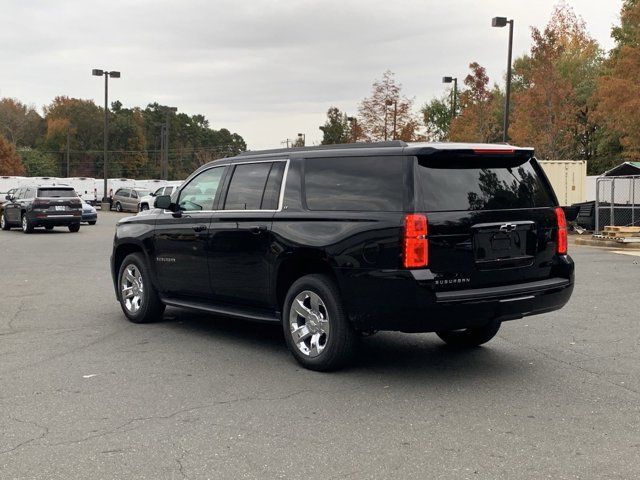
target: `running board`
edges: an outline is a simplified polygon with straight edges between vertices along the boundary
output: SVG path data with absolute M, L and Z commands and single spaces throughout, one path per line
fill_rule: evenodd
M 192 300 L 188 300 L 165 297 L 161 296 L 160 299 L 165 305 L 175 307 L 225 316 L 244 319 L 258 322 L 273 323 L 280 323 L 279 312 L 274 312 L 274 314 L 269 314 L 269 312 L 251 309 L 244 309 L 235 307 L 215 305 Z

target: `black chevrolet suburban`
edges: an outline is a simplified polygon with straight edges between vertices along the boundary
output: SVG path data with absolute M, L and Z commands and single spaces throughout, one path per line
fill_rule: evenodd
M 110 264 L 116 295 L 128 320 L 139 323 L 160 319 L 166 305 L 265 322 L 281 322 L 290 351 L 303 366 L 317 370 L 335 369 L 345 364 L 353 353 L 358 337 L 380 330 L 435 333 L 447 343 L 459 347 L 477 346 L 493 338 L 504 321 L 557 310 L 566 304 L 573 290 L 574 263 L 567 253 L 566 219 L 532 149 L 490 144 L 414 143 L 394 142 L 342 145 L 243 153 L 238 157 L 216 160 L 195 171 L 172 196 L 156 197 L 154 210 L 118 222 Z

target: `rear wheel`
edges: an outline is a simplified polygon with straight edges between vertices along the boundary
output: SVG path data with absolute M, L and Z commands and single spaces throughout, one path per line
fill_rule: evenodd
M 23 213 L 21 218 L 21 222 L 22 230 L 25 233 L 32 233 L 34 229 L 33 225 L 32 224 L 29 220 L 27 216 Z
M 485 325 L 477 327 L 470 327 L 462 330 L 444 331 L 439 331 L 435 333 L 448 345 L 460 348 L 467 348 L 479 346 L 491 340 L 498 332 L 502 322 L 494 320 Z
M 290 288 L 285 299 L 283 313 L 283 327 L 287 345 L 297 361 L 307 369 L 322 371 L 334 370 L 343 366 L 349 361 L 356 347 L 356 335 L 349 322 L 335 283 L 328 276 L 315 274 L 305 276 L 297 280 Z
M 149 208 L 148 204 L 144 203 L 140 205 L 140 211 L 150 210 L 149 209 Z
M 96 221 L 89 221 L 88 224 L 91 225 L 95 225 L 96 223 Z
M 44 227 L 46 230 L 53 230 L 54 226 L 50 225 L 48 225 Z
M 138 323 L 147 323 L 160 320 L 165 309 L 165 305 L 160 300 L 158 295 L 151 282 L 147 266 L 143 256 L 139 253 L 135 253 L 127 256 L 124 260 L 119 270 L 118 279 L 118 291 L 120 304 L 125 315 L 131 322 Z
M 122 212 L 122 204 L 121 206 L 120 202 L 116 202 L 116 207 L 115 207 L 117 212 Z
M 72 224 L 68 226 L 69 231 L 74 233 L 79 231 L 80 229 L 80 224 L 78 223 L 76 224 Z
M 3 213 L 0 217 L 0 228 L 5 231 L 10 230 L 11 227 L 10 226 L 6 219 L 4 211 Z

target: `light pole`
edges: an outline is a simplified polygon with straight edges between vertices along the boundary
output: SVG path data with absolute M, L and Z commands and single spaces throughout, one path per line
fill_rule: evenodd
M 357 118 L 355 117 L 347 117 L 347 121 L 351 124 L 352 134 L 352 139 L 354 143 L 357 143 L 357 134 L 358 136 L 357 127 Z
M 509 25 L 508 59 L 505 97 L 505 108 L 503 120 L 503 142 L 508 143 L 509 114 L 510 106 L 511 75 L 512 57 L 513 32 L 514 20 L 509 20 L 505 17 L 494 17 L 492 20 L 492 27 L 505 27 L 508 23 Z
M 457 77 L 446 76 L 442 78 L 442 83 L 453 83 L 452 108 L 451 106 L 451 117 L 452 121 L 456 116 L 457 111 Z
M 105 82 L 105 94 L 104 117 L 104 136 L 103 141 L 104 145 L 103 164 L 103 174 L 104 178 L 103 187 L 104 188 L 102 201 L 103 205 L 107 204 L 107 172 L 108 128 L 108 78 L 120 78 L 121 74 L 117 71 L 109 71 L 98 69 L 92 69 L 92 76 L 104 76 Z

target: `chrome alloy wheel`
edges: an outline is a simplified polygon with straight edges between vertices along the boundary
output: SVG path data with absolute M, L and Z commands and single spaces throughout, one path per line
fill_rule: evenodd
M 298 294 L 294 299 L 291 306 L 289 318 L 289 325 L 292 338 L 294 343 L 300 352 L 309 357 L 316 357 L 321 354 L 328 342 L 330 331 L 330 321 L 327 308 L 320 296 L 310 290 L 305 290 Z
M 1 215 L 0 216 L 0 228 L 3 229 L 6 227 L 6 220 L 4 214 L 3 214 Z
M 23 213 L 21 221 L 22 227 L 23 232 L 27 232 L 28 228 L 28 221 L 25 213 L 24 215 Z
M 121 287 L 121 296 L 123 304 L 129 313 L 136 314 L 140 309 L 142 305 L 144 288 L 142 275 L 138 267 L 133 264 L 129 264 L 123 271 L 120 283 Z

